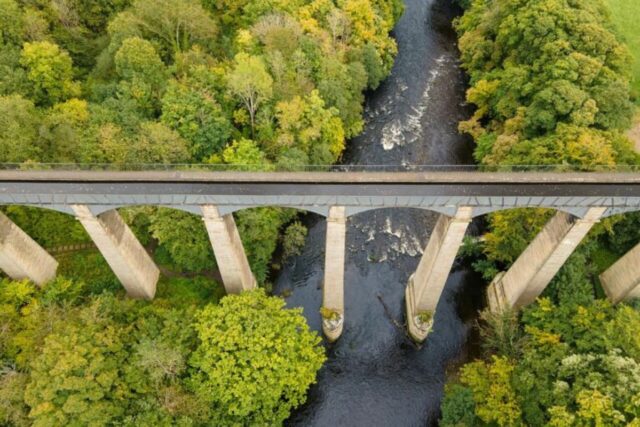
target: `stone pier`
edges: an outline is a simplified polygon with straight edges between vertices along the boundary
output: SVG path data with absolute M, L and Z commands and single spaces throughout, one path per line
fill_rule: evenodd
M 499 273 L 487 289 L 487 297 L 490 309 L 495 312 L 505 308 L 520 308 L 533 302 L 542 292 L 593 226 L 597 223 L 605 212 L 607 208 L 599 207 L 590 208 L 582 219 L 563 212 L 557 212 L 519 257 L 507 272 Z
M 256 285 L 256 281 L 250 267 L 232 214 L 220 215 L 216 206 L 210 205 L 203 205 L 201 208 L 205 225 L 211 242 L 218 267 L 227 293 L 237 294 L 243 291 L 255 289 Z
M 344 275 L 346 240 L 346 208 L 339 206 L 331 206 L 329 212 L 327 223 L 325 260 L 322 313 L 323 319 L 323 332 L 329 341 L 334 341 L 338 339 L 343 331 L 344 319 Z
M 408 329 L 411 336 L 415 341 L 423 341 L 431 330 L 436 308 L 459 249 L 472 218 L 472 207 L 459 207 L 454 217 L 440 215 L 429 240 L 415 273 L 410 277 L 405 293 Z
M 21 229 L 10 220 L 7 216 L 0 212 L 0 269 L 13 279 L 17 280 L 28 279 L 36 284 L 41 286 L 55 277 L 58 264 L 58 262 L 29 236 Z
M 640 244 L 638 244 L 604 272 L 600 276 L 600 281 L 604 290 L 608 297 L 614 304 L 624 300 L 628 300 L 636 298 L 640 298 Z
M 153 299 L 160 272 L 149 255 L 123 220 L 116 210 L 111 210 L 97 216 L 93 214 L 87 205 L 71 205 L 75 214 L 111 268 L 126 290 L 128 295 L 134 298 Z

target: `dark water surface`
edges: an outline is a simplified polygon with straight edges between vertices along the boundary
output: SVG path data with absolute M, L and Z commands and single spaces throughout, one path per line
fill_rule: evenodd
M 291 416 L 289 426 L 418 426 L 435 425 L 438 417 L 447 365 L 464 357 L 472 323 L 482 299 L 482 287 L 477 277 L 464 266 L 456 266 L 450 276 L 436 312 L 434 330 L 420 349 L 406 337 L 404 325 L 404 292 L 408 277 L 415 269 L 437 217 L 434 213 L 412 209 L 386 209 L 361 213 L 349 219 L 347 231 L 347 257 L 345 269 L 345 325 L 342 337 L 328 348 L 329 359 L 319 374 L 318 382 L 310 391 L 307 404 Z M 471 141 L 457 132 L 457 123 L 470 115 L 464 103 L 465 79 L 459 68 L 455 34 L 451 28 L 451 21 L 459 12 L 451 0 L 406 0 L 406 10 L 394 31 L 400 50 L 392 74 L 380 88 L 367 99 L 365 132 L 349 143 L 344 163 L 357 164 L 452 164 L 471 163 Z M 311 328 L 321 331 L 320 307 L 326 225 L 323 220 L 310 218 L 309 234 L 303 253 L 285 263 L 275 285 L 275 292 L 292 292 L 287 301 L 290 307 L 303 307 Z

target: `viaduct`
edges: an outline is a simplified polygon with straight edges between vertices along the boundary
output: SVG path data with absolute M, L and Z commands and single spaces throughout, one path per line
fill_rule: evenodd
M 82 224 L 130 296 L 149 299 L 154 297 L 160 271 L 117 212 L 118 208 L 140 205 L 155 205 L 179 209 L 202 216 L 227 292 L 236 293 L 254 288 L 256 283 L 245 254 L 232 213 L 242 209 L 264 206 L 290 207 L 326 216 L 327 224 L 323 307 L 335 315 L 323 321 L 323 330 L 329 340 L 336 340 L 342 332 L 344 314 L 344 274 L 346 224 L 349 217 L 365 211 L 383 208 L 417 208 L 439 213 L 439 218 L 417 268 L 406 287 L 407 324 L 411 337 L 423 341 L 431 329 L 433 316 L 447 278 L 468 226 L 473 218 L 492 212 L 515 208 L 534 207 L 555 209 L 556 213 L 508 271 L 499 274 L 487 289 L 487 299 L 492 310 L 522 307 L 536 299 L 593 226 L 607 216 L 640 210 L 640 173 L 572 173 L 384 172 L 117 172 L 59 171 L 0 171 L 0 205 L 20 205 L 46 208 L 74 215 Z M 57 261 L 4 215 L 0 213 L 0 269 L 14 279 L 28 278 L 41 286 L 56 275 Z M 613 303 L 640 296 L 640 243 L 599 277 L 606 293 Z

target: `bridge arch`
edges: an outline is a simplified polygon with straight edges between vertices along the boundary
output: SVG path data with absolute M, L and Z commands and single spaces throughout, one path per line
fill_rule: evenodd
M 356 206 L 346 206 L 346 213 L 347 217 L 355 217 L 364 213 L 382 210 L 391 210 L 408 209 L 427 213 L 440 214 L 451 216 L 455 215 L 457 207 L 453 206 L 452 207 L 446 206 L 441 207 L 433 206 L 368 206 L 364 207 Z
M 507 206 L 485 207 L 484 206 L 478 207 L 473 207 L 473 217 L 478 218 L 493 213 L 516 210 L 537 209 L 546 209 L 557 212 L 563 212 L 574 216 L 578 218 L 583 218 L 589 210 L 589 206 L 579 207 L 560 206 L 548 205 L 534 205 L 530 206 Z
M 267 204 L 263 205 L 217 205 L 220 214 L 224 215 L 250 209 L 261 208 L 283 208 L 294 209 L 306 213 L 315 214 L 325 218 L 329 216 L 329 206 L 311 206 L 305 205 L 283 204 Z
M 593 205 L 575 206 L 561 206 L 550 204 L 495 206 L 479 206 L 472 204 L 460 203 L 460 205 L 471 206 L 473 210 L 473 217 L 477 218 L 491 213 L 516 209 L 541 208 L 564 212 L 580 218 L 584 216 Z M 110 204 L 80 203 L 90 207 L 91 212 L 97 215 L 116 209 L 144 206 L 157 207 L 179 210 L 202 217 L 201 206 L 209 204 L 207 203 L 180 204 L 166 203 L 153 203 L 138 202 L 134 203 L 116 203 Z M 235 205 L 217 204 L 218 208 L 221 214 L 233 213 L 247 209 L 266 207 L 295 209 L 303 212 L 315 214 L 326 218 L 329 213 L 330 205 L 323 205 L 267 204 Z M 370 206 L 345 205 L 347 217 L 352 217 L 367 212 L 385 209 L 414 209 L 451 216 L 455 214 L 458 205 L 436 206 Z M 32 202 L 28 203 L 2 203 L 2 206 L 23 206 L 44 209 L 74 216 L 71 202 L 67 204 L 59 203 L 41 203 Z M 640 212 L 640 206 L 623 206 L 618 204 L 614 206 L 608 206 L 603 218 L 629 213 Z M 334 205 L 341 205 L 339 202 Z

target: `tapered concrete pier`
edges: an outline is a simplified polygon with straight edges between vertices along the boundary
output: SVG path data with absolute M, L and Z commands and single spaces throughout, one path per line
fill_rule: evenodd
M 111 210 L 97 216 L 93 214 L 87 205 L 70 205 L 75 214 L 107 262 L 126 290 L 130 297 L 152 300 L 155 294 L 160 272 L 149 255 L 130 229 L 123 220 L 116 210 Z
M 29 236 L 6 216 L 0 212 L 0 269 L 13 279 L 17 280 L 28 279 L 40 286 L 55 278 L 58 262 Z
M 614 304 L 624 300 L 630 300 L 636 298 L 640 298 L 640 244 L 638 244 L 609 268 L 600 275 L 600 281 L 604 290 L 608 297 Z
M 436 308 L 459 249 L 472 218 L 472 207 L 459 207 L 454 217 L 440 215 L 415 273 L 410 277 L 405 293 L 408 329 L 412 338 L 417 341 L 423 341 L 431 331 Z
M 329 212 L 327 223 L 325 261 L 323 292 L 323 332 L 329 341 L 334 341 L 338 339 L 343 331 L 344 321 L 344 274 L 346 239 L 346 208 L 341 206 L 331 206 Z
M 237 294 L 243 291 L 255 289 L 256 285 L 256 281 L 249 264 L 232 214 L 220 215 L 219 211 L 215 205 L 203 205 L 201 209 L 204 221 L 212 246 L 218 267 L 227 293 Z
M 533 302 L 551 281 L 565 262 L 591 229 L 600 219 L 607 209 L 603 207 L 594 207 L 589 209 L 583 218 L 578 218 L 564 212 L 557 212 L 519 257 L 507 272 L 498 274 L 487 290 L 487 297 L 490 309 L 494 311 L 499 311 L 505 308 L 520 308 Z

